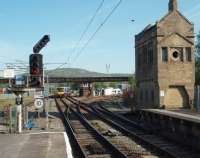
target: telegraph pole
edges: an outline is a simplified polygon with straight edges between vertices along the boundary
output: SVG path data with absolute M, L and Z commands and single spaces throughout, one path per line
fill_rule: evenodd
M 106 64 L 106 73 L 109 74 L 110 70 L 110 64 Z

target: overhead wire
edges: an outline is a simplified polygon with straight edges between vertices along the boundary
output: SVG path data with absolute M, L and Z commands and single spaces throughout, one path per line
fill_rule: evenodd
M 68 57 L 68 62 L 67 62 L 64 64 L 59 65 L 58 67 L 54 69 L 54 71 L 62 67 L 67 64 L 70 64 L 70 58 L 75 51 L 76 51 L 84 37 L 88 31 L 90 27 L 94 21 L 98 13 L 103 6 L 105 0 L 102 0 L 101 3 L 100 3 L 95 11 L 95 12 L 91 18 L 85 29 L 83 31 L 79 39 L 73 48 L 71 52 Z
M 77 59 L 89 44 L 94 38 L 96 35 L 105 24 L 116 10 L 120 5 L 122 2 L 122 0 L 119 0 L 119 1 L 109 13 L 105 18 L 101 24 L 100 24 L 96 30 L 88 40 L 83 46 L 77 54 L 74 60 L 74 64 L 75 63 Z
M 69 57 L 75 52 L 78 47 L 79 47 L 80 43 L 88 31 L 90 27 L 94 21 L 98 13 L 103 6 L 105 0 L 102 0 L 95 12 L 94 14 L 91 18 L 89 22 L 84 30 L 81 35 L 79 39 L 73 49 L 69 56 Z

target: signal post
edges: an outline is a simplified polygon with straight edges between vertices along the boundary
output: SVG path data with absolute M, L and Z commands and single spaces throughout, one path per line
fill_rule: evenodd
M 44 77 L 43 60 L 43 55 L 39 53 L 42 48 L 46 46 L 46 45 L 50 40 L 50 39 L 49 35 L 44 35 L 41 40 L 39 40 L 37 44 L 33 47 L 33 55 L 32 53 L 29 57 L 30 75 L 30 79 L 29 86 L 30 88 L 34 88 L 36 91 L 40 91 L 42 92 L 42 96 L 41 94 L 37 96 L 34 97 L 34 104 L 37 110 L 39 117 L 39 110 L 43 108 L 44 108 Z
M 11 86 L 13 92 L 16 96 L 16 100 L 17 112 L 18 133 L 21 133 L 22 131 L 23 126 L 22 122 L 22 115 L 23 99 L 23 95 L 29 88 L 33 88 L 37 90 L 35 91 L 43 91 L 44 89 L 44 82 L 43 63 L 43 55 L 38 53 L 40 52 L 40 51 L 50 40 L 50 39 L 49 35 L 45 35 L 33 48 L 33 54 L 30 55 L 29 58 L 30 73 L 29 78 L 27 78 L 23 80 L 21 79 L 20 81 L 16 76 L 14 85 Z M 40 98 L 39 103 L 36 99 L 35 103 L 39 106 L 35 107 L 38 108 L 43 108 L 43 100 L 42 103 Z M 27 81 L 24 80 L 28 79 L 27 80 Z M 42 106 L 40 106 L 38 105 L 42 105 Z
M 49 35 L 44 35 L 33 48 L 33 55 L 32 53 L 29 57 L 30 74 L 30 81 L 29 86 L 30 88 L 43 89 L 44 87 L 44 82 L 43 59 L 43 55 L 39 53 L 43 47 L 47 46 L 46 45 L 50 40 L 50 39 Z

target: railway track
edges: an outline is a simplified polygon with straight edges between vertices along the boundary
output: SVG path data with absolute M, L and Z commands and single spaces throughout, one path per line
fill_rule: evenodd
M 72 108 L 68 106 L 65 102 L 61 100 L 55 99 L 56 104 L 59 111 L 62 115 L 63 119 L 63 122 L 66 128 L 66 130 L 69 136 L 71 145 L 73 145 L 72 148 L 74 149 L 73 156 L 77 158 L 117 158 L 126 158 L 126 156 L 114 146 L 103 136 L 85 119 L 83 115 L 82 115 Z M 66 107 L 66 111 L 62 111 L 61 104 L 65 106 Z
M 143 144 L 146 146 L 150 146 L 150 148 L 157 152 L 166 157 L 181 158 L 198 158 L 200 154 L 198 151 L 195 151 L 190 148 L 181 145 L 167 140 L 160 136 L 156 135 L 155 134 L 145 130 L 139 125 L 135 122 L 129 120 L 119 115 L 115 114 L 101 106 L 94 106 L 90 107 L 91 109 L 92 110 L 87 109 L 88 105 L 75 99 L 71 97 L 68 97 L 67 99 L 78 106 L 82 107 L 82 108 L 88 112 L 92 113 L 97 116 L 102 120 L 121 132 L 135 141 Z
M 131 140 L 128 135 L 124 134 L 124 132 L 103 120 L 102 122 L 102 118 L 96 112 L 91 109 L 84 107 L 86 106 L 81 106 L 81 102 L 79 102 L 75 100 L 72 98 L 66 98 L 75 105 L 73 106 L 75 107 L 79 107 L 78 111 L 87 117 L 87 118 L 90 122 L 94 124 L 95 128 L 96 128 L 113 144 L 128 157 L 131 158 L 143 158 L 149 157 L 153 158 L 162 157 L 170 158 L 169 156 L 165 155 L 162 156 L 161 153 L 159 153 L 153 149 L 151 149 L 146 145 L 139 143 L 134 140 Z M 101 121 L 98 121 L 100 117 Z M 99 125 L 100 123 L 100 127 Z

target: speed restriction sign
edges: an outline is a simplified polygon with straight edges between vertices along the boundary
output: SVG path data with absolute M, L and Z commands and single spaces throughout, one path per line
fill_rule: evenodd
M 44 103 L 43 99 L 35 99 L 34 104 L 37 109 L 41 109 L 44 105 Z

